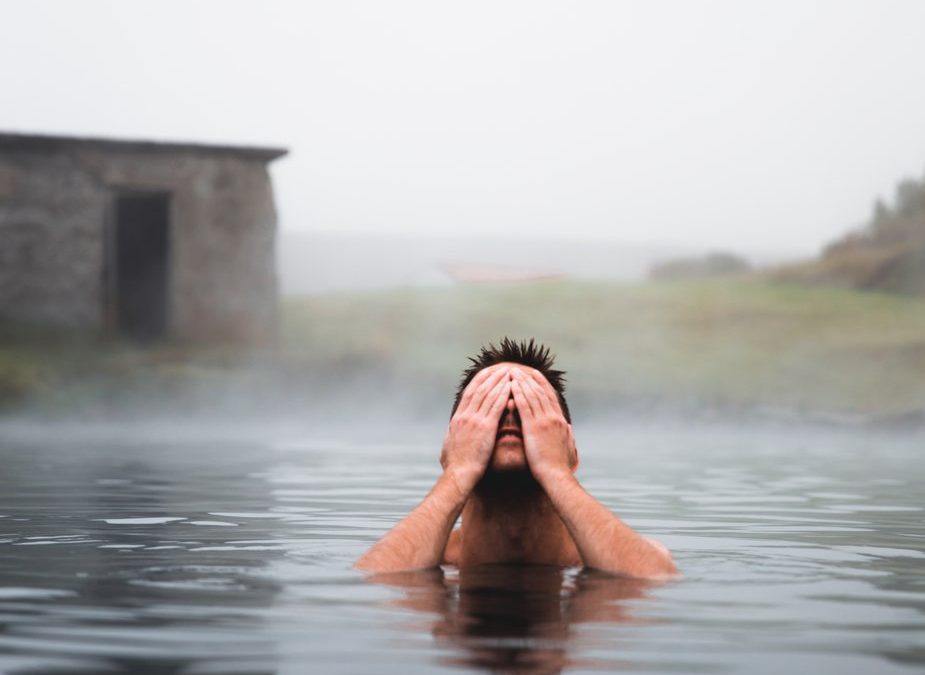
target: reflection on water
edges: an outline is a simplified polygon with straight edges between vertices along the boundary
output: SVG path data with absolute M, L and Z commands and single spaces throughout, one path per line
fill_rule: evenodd
M 589 571 L 565 570 L 549 566 L 485 565 L 460 571 L 434 570 L 374 576 L 369 581 L 402 589 L 405 595 L 391 602 L 394 606 L 434 615 L 431 632 L 450 654 L 440 658 L 440 663 L 511 673 L 557 673 L 568 666 L 603 667 L 604 663 L 579 663 L 569 656 L 573 625 L 590 622 L 628 623 L 637 621 L 623 601 L 644 598 L 651 582 L 620 578 Z
M 846 432 L 627 428 L 579 428 L 583 462 L 579 476 L 592 493 L 643 532 L 671 546 L 685 578 L 658 586 L 586 572 L 539 567 L 490 566 L 461 572 L 448 569 L 369 579 L 349 569 L 354 559 L 423 496 L 436 477 L 439 434 L 412 427 L 390 435 L 388 443 L 314 432 L 231 442 L 233 430 L 211 440 L 152 439 L 125 428 L 96 435 L 13 436 L 0 430 L 0 673 L 265 673 L 596 672 L 781 672 L 908 673 L 925 664 L 925 536 L 921 438 L 863 437 Z

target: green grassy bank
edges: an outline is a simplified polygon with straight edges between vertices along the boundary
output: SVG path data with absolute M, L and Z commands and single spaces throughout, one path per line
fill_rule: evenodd
M 286 401 L 303 405 L 344 394 L 391 399 L 399 392 L 448 407 L 451 390 L 467 359 L 483 342 L 504 336 L 536 338 L 550 345 L 569 374 L 570 400 L 588 404 L 744 409 L 767 406 L 799 411 L 838 411 L 887 416 L 925 408 L 925 300 L 880 294 L 735 281 L 624 285 L 569 282 L 340 294 L 284 299 L 279 344 L 257 351 L 170 345 L 148 348 L 7 328 L 0 332 L 0 406 L 8 411 L 26 406 L 53 411 L 106 410 L 135 401 L 163 401 L 184 409 L 228 399 L 240 407 Z
M 284 313 L 283 350 L 316 362 L 390 364 L 398 371 L 425 378 L 453 376 L 465 365 L 464 355 L 473 353 L 482 342 L 505 335 L 535 337 L 551 346 L 569 375 L 571 389 L 589 397 L 597 396 L 626 401 L 648 400 L 736 407 L 763 405 L 791 408 L 854 411 L 880 414 L 925 408 L 925 301 L 881 294 L 744 282 L 716 281 L 627 285 L 566 282 L 323 296 L 287 300 Z

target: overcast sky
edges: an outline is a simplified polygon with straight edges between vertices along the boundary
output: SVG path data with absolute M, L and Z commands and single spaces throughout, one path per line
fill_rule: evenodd
M 925 172 L 925 1 L 787 1 L 489 2 L 195 2 L 3 1 L 0 29 L 0 130 L 280 145 L 293 154 L 273 167 L 283 228 L 290 231 L 454 234 L 495 232 L 587 237 L 749 251 L 808 253 L 865 218 L 877 194 L 890 194 L 897 179 Z

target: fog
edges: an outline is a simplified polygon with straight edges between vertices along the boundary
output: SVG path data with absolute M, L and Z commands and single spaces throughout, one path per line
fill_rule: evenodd
M 870 286 L 869 279 L 905 280 L 918 257 L 881 264 L 882 250 L 777 273 L 783 264 L 809 259 L 856 227 L 870 225 L 873 200 L 884 197 L 907 229 L 916 228 L 917 200 L 891 197 L 901 179 L 921 176 L 925 161 L 925 96 L 920 34 L 925 8 L 920 2 L 477 2 L 459 6 L 421 2 L 165 2 L 152 5 L 94 0 L 80 3 L 45 1 L 7 3 L 0 52 L 0 132 L 283 147 L 291 154 L 269 165 L 278 223 L 255 241 L 276 247 L 275 269 L 259 278 L 280 290 L 278 324 L 259 318 L 275 339 L 245 348 L 182 339 L 143 346 L 94 340 L 94 329 L 62 315 L 63 326 L 22 326 L 1 313 L 6 346 L 0 404 L 48 415 L 105 417 L 115 411 L 137 418 L 189 413 L 300 417 L 311 411 L 350 416 L 357 401 L 377 415 L 440 418 L 468 354 L 505 335 L 543 340 L 560 356 L 576 399 L 596 414 L 765 416 L 805 420 L 919 419 L 925 398 L 914 375 L 921 366 L 922 305 L 914 287 Z M 211 305 L 244 306 L 256 297 L 249 279 L 230 290 L 243 256 L 213 253 L 230 261 L 215 297 L 179 314 L 192 315 Z M 11 206 L 2 212 L 13 234 L 27 232 L 45 208 Z M 26 265 L 35 246 L 9 246 L 3 259 Z M 0 191 L 17 198 L 14 180 L 1 174 Z M 89 233 L 101 223 L 78 213 L 74 220 Z M 197 195 L 222 182 L 194 184 Z M 268 316 L 278 298 L 262 301 Z
M 864 218 L 876 196 L 888 193 L 898 178 L 921 172 L 925 148 L 919 122 L 925 115 L 920 37 L 925 8 L 916 0 L 879 2 L 476 2 L 458 6 L 423 2 L 162 2 L 155 5 L 93 0 L 80 2 L 6 2 L 0 56 L 0 130 L 289 146 L 292 156 L 274 167 L 282 232 L 463 236 L 493 234 L 600 240 L 701 250 L 725 249 L 774 257 L 808 255 Z
M 898 673 L 923 662 L 922 434 L 925 430 L 925 3 L 915 0 L 721 0 L 389 2 L 12 0 L 3 4 L 0 60 L 0 672 L 397 672 Z M 459 378 L 483 347 L 507 338 L 545 344 L 562 370 L 576 447 L 567 444 L 563 420 L 520 421 L 522 454 L 506 455 L 510 422 L 475 421 L 483 437 L 447 435 Z M 433 568 L 368 576 L 353 567 L 361 555 L 420 503 L 391 547 L 429 555 L 381 569 Z M 450 565 L 454 529 L 465 501 L 466 542 L 497 542 L 487 565 Z M 471 473 L 476 448 L 491 468 L 485 481 Z
M 560 278 L 624 282 L 644 279 L 652 266 L 659 261 L 701 254 L 699 249 L 664 245 L 633 245 L 606 240 L 556 239 L 506 235 L 461 236 L 355 234 L 351 235 L 296 233 L 282 233 L 277 245 L 277 257 L 281 290 L 284 295 L 312 294 L 339 291 L 402 288 L 444 288 L 453 286 L 461 279 L 480 276 L 493 279 Z

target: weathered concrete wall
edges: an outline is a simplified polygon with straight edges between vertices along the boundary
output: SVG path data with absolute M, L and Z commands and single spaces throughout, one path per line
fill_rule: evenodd
M 227 156 L 198 156 L 192 153 L 137 156 L 133 153 L 115 154 L 88 150 L 79 159 L 113 194 L 134 189 L 166 191 L 171 194 L 169 309 L 171 332 L 176 338 L 196 340 L 261 340 L 275 333 L 277 298 L 274 251 L 276 216 L 268 170 L 264 162 Z
M 87 328 L 97 327 L 101 319 L 102 288 L 101 284 L 103 221 L 106 205 L 106 192 L 96 179 L 71 156 L 0 152 L 0 318 Z
M 275 335 L 277 311 L 277 287 L 274 253 L 276 214 L 266 160 L 220 153 L 123 151 L 84 145 L 62 152 L 12 152 L 0 149 L 0 319 L 40 321 L 92 329 L 106 330 L 106 290 L 104 283 L 106 223 L 114 196 L 123 191 L 163 191 L 171 194 L 170 233 L 169 314 L 170 335 L 179 339 L 260 341 Z

